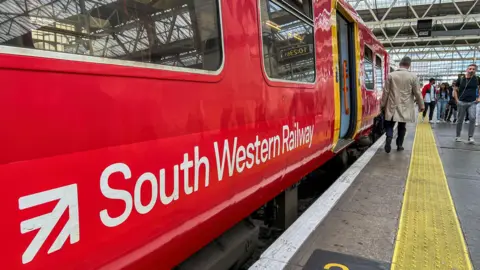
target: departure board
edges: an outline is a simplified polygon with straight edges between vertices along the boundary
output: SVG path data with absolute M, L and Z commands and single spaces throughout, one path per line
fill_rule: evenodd
M 279 61 L 285 61 L 302 56 L 309 55 L 311 55 L 312 51 L 312 46 L 308 44 L 304 44 L 306 45 L 298 45 L 284 48 L 280 49 L 279 54 Z

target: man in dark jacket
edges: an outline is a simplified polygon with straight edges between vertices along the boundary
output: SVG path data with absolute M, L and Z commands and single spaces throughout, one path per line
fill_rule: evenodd
M 480 82 L 478 77 L 476 76 L 477 66 L 478 65 L 472 64 L 467 67 L 466 74 L 461 76 L 457 79 L 454 93 L 454 97 L 457 103 L 458 113 L 458 117 L 456 133 L 456 141 L 459 142 L 462 140 L 460 139 L 464 119 L 467 112 L 469 116 L 468 144 L 469 143 L 474 145 L 474 141 L 473 137 L 475 129 L 476 115 L 476 104 L 480 101 L 478 93 L 478 90 Z

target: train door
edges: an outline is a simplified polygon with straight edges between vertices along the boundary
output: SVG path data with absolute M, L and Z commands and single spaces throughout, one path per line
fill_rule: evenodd
M 345 139 L 350 138 L 355 127 L 356 119 L 356 105 L 355 64 L 353 26 L 353 24 L 348 21 L 337 12 L 337 28 L 338 60 L 340 72 L 339 71 L 340 78 L 339 82 L 340 88 L 340 106 L 341 112 L 340 130 L 339 135 L 340 139 Z

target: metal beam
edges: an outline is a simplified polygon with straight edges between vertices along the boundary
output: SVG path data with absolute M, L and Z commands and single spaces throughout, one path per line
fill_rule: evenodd
M 409 55 L 413 62 L 421 62 L 425 64 L 417 64 L 420 70 L 414 71 L 423 76 L 434 75 L 445 77 L 457 75 L 456 70 L 461 66 L 462 71 L 464 63 L 474 62 L 480 54 L 480 13 L 474 11 L 480 0 L 472 0 L 468 2 L 456 3 L 452 0 L 454 10 L 447 16 L 435 16 L 430 12 L 441 6 L 442 0 L 430 0 L 422 3 L 422 12 L 414 8 L 419 2 L 412 0 L 402 0 L 403 4 L 399 5 L 397 0 L 392 0 L 382 3 L 381 12 L 377 13 L 373 4 L 367 0 L 346 0 L 358 7 L 361 1 L 366 6 L 361 8 L 365 23 L 371 30 L 378 29 L 375 33 L 379 41 L 385 46 L 391 56 L 390 64 L 397 65 L 403 56 Z M 416 24 L 419 19 L 431 19 L 437 30 L 432 32 L 430 37 L 418 37 Z M 394 18 L 400 14 L 405 13 L 405 9 L 410 13 L 407 18 Z M 477 29 L 470 29 L 476 24 Z
M 381 21 L 384 21 L 386 17 L 394 6 L 396 4 L 397 0 L 394 0 L 391 4 L 388 9 L 384 15 L 381 19 Z
M 138 27 L 138 20 L 133 20 L 135 21 L 127 22 L 128 23 L 123 22 L 123 23 L 117 26 L 106 28 L 100 29 L 96 31 L 93 35 L 98 36 L 102 36 L 110 34 L 113 32 L 117 33 L 132 29 L 134 29 Z M 169 19 L 173 17 L 183 13 L 188 12 L 188 8 L 186 7 L 179 7 L 181 8 L 176 8 L 169 12 L 165 12 L 153 15 L 151 17 L 152 20 L 157 22 L 161 22 L 165 19 Z M 182 26 L 175 25 L 175 27 L 180 27 Z
M 480 36 L 480 29 L 467 29 L 465 30 L 457 30 L 439 31 L 432 31 L 431 34 L 432 37 L 445 36 L 460 36 L 475 35 Z
M 454 48 L 465 47 L 469 47 L 470 50 L 480 50 L 480 44 L 453 44 L 449 45 L 440 45 L 416 46 L 410 46 L 394 47 L 386 48 L 389 49 L 393 50 L 400 49 L 411 49 L 409 48 L 417 49 L 421 49 L 425 48 L 429 49 L 436 48 Z
M 412 37 L 398 37 L 395 39 L 391 40 L 381 39 L 377 37 L 381 43 L 386 44 L 390 43 L 395 43 L 399 44 L 411 42 L 421 42 L 442 41 L 450 41 L 458 39 L 459 40 L 480 40 L 480 36 L 474 35 L 471 35 L 467 36 L 462 36 L 457 38 L 447 37 L 428 37 L 424 38 Z
M 411 10 L 415 17 L 416 18 L 418 19 L 419 17 L 412 5 L 409 0 L 406 0 L 408 6 Z
M 464 52 L 472 52 L 472 50 L 470 49 L 451 49 L 447 50 L 437 50 L 415 51 L 411 51 L 407 53 L 410 54 L 428 54 L 436 52 L 439 53 L 445 53 Z M 406 53 L 406 52 L 392 50 L 392 51 L 389 52 L 390 55 L 396 55 L 400 54 L 402 55 Z
M 446 58 L 442 59 L 436 58 L 416 59 L 412 58 L 412 62 L 429 62 L 446 61 L 464 61 L 469 60 L 474 61 L 477 59 L 474 57 L 469 57 L 467 58 L 461 58 L 463 59 L 455 58 Z M 397 59 L 399 60 L 392 60 L 395 62 L 400 62 L 401 59 Z M 449 67 L 445 67 L 445 69 L 450 69 Z
M 437 0 L 433 0 L 429 7 L 428 8 L 424 13 L 421 18 L 425 18 L 425 17 L 428 13 L 430 10 L 434 5 L 436 1 Z
M 413 70 L 412 71 L 416 74 L 418 78 L 422 78 L 423 76 L 423 81 L 428 81 L 429 78 L 433 77 L 437 79 L 437 81 L 444 80 L 452 79 L 454 80 L 459 77 L 457 76 L 465 71 L 460 71 L 457 73 L 437 73 L 431 74 L 427 73 L 423 73 Z M 446 81 L 449 82 L 450 84 L 450 81 Z
M 365 24 L 369 27 L 388 27 L 388 24 L 397 23 L 402 23 L 407 22 L 416 23 L 418 20 L 418 18 L 400 18 L 391 20 L 375 21 L 366 21 Z M 430 17 L 425 17 L 421 19 L 431 19 L 434 21 L 446 21 L 450 20 L 457 19 L 465 20 L 474 18 L 475 19 L 480 20 L 480 14 L 476 14 L 462 15 L 459 14 L 455 15 L 442 16 Z

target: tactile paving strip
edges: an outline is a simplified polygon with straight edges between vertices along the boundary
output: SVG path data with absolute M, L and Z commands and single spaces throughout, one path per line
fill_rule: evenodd
M 433 131 L 428 123 L 417 124 L 416 132 L 404 197 L 392 264 L 392 269 L 398 270 L 409 269 L 407 270 L 417 269 L 428 270 L 432 269 L 449 270 L 473 269 L 469 257 L 465 242 L 448 186 L 442 163 L 435 142 Z

